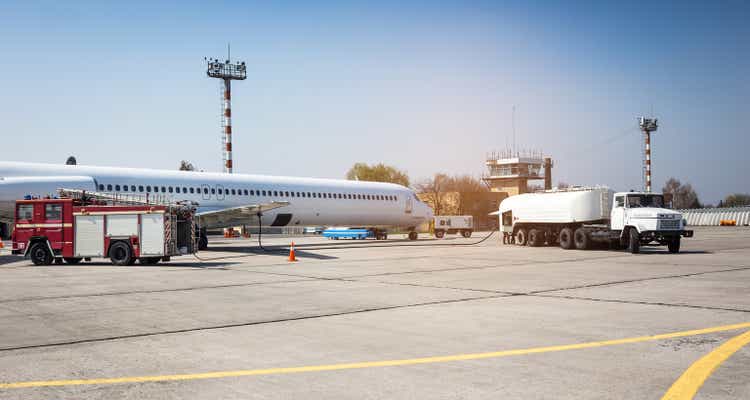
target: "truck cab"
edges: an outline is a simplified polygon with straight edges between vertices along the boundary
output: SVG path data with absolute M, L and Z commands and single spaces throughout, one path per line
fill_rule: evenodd
M 685 229 L 687 224 L 679 212 L 669 209 L 663 194 L 640 192 L 619 192 L 614 194 L 610 222 L 610 230 L 619 233 L 621 244 L 628 244 L 632 251 L 634 246 L 645 245 L 653 242 L 669 246 L 671 252 L 679 251 L 680 237 L 692 237 L 693 232 Z

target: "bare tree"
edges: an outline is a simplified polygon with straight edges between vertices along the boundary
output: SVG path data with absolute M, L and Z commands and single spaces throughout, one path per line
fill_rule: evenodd
M 700 208 L 702 207 L 698 198 L 698 195 L 689 183 L 683 185 L 680 181 L 673 177 L 670 177 L 667 181 L 662 191 L 665 197 L 671 197 L 673 206 L 676 209 L 681 209 Z
M 196 168 L 195 168 L 193 164 L 186 160 L 181 160 L 180 163 L 179 170 L 182 171 L 195 171 Z
M 725 207 L 729 207 L 750 206 L 750 194 L 735 193 L 731 195 L 727 196 L 721 204 L 721 206 Z
M 433 209 L 435 215 L 440 215 L 443 210 L 444 197 L 446 193 L 450 188 L 451 178 L 447 175 L 443 173 L 437 173 L 432 178 L 428 179 L 417 185 L 416 190 L 422 194 L 423 194 L 423 198 Z
M 489 188 L 478 179 L 475 178 L 470 175 L 458 175 L 449 179 L 447 183 L 447 191 L 456 192 L 457 194 L 456 214 L 464 214 L 466 209 L 466 198 L 465 193 L 489 192 Z

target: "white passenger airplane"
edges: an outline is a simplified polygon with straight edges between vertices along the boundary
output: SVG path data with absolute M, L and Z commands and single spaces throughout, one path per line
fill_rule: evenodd
M 77 189 L 118 195 L 146 197 L 159 201 L 172 201 L 189 200 L 198 203 L 198 215 L 201 228 L 200 248 L 207 245 L 206 229 L 221 228 L 245 225 L 254 226 L 260 224 L 264 226 L 353 226 L 374 229 L 378 238 L 384 238 L 388 228 L 400 227 L 409 230 L 409 239 L 416 239 L 416 227 L 432 219 L 432 208 L 419 200 L 411 189 L 398 184 L 344 180 L 160 170 L 29 163 L 0 161 L 0 222 L 12 222 L 14 218 L 14 201 L 29 194 L 38 195 L 55 194 L 58 188 Z

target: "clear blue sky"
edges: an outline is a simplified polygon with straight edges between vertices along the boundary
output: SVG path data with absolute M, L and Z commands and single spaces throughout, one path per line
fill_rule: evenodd
M 2 159 L 61 163 L 72 153 L 84 164 L 176 168 L 181 158 L 209 171 L 221 170 L 219 82 L 206 77 L 203 56 L 222 57 L 230 40 L 233 57 L 248 62 L 248 80 L 233 85 L 235 172 L 341 178 L 355 161 L 385 162 L 406 170 L 415 182 L 436 172 L 481 174 L 485 152 L 504 148 L 511 140 L 511 109 L 515 103 L 518 147 L 538 148 L 555 158 L 554 180 L 580 184 L 605 184 L 622 190 L 641 187 L 640 140 L 635 116 L 655 114 L 662 123 L 653 140 L 655 185 L 658 189 L 670 175 L 693 184 L 702 200 L 714 203 L 733 191 L 750 191 L 750 77 L 750 6 L 744 1 L 701 2 L 444 2 L 422 1 L 262 2 L 128 1 L 114 2 L 0 1 L 0 127 Z

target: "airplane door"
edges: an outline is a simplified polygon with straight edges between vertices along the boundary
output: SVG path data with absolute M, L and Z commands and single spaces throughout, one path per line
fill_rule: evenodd
M 413 210 L 413 199 L 411 195 L 407 195 L 406 199 L 405 208 L 405 213 L 407 214 L 411 214 Z
M 216 185 L 217 195 L 217 200 L 224 200 L 225 196 L 224 189 L 223 185 L 218 184 Z
M 203 184 L 202 186 L 201 184 L 202 198 L 204 200 L 210 200 L 210 190 L 209 185 L 205 184 Z

